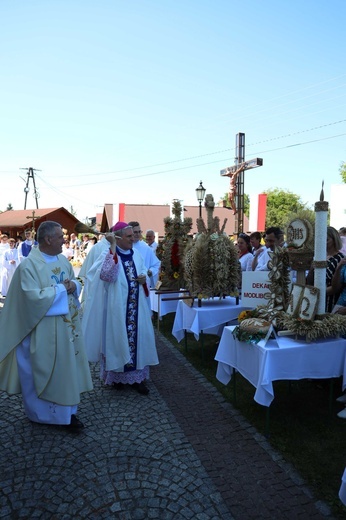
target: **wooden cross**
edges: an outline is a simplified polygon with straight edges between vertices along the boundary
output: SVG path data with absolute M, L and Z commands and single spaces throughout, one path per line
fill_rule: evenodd
M 234 214 L 239 214 L 238 219 L 238 233 L 243 232 L 243 222 L 244 200 L 244 171 L 255 168 L 263 165 L 263 159 L 259 158 L 255 158 L 230 167 L 228 167 L 220 171 L 220 175 L 230 177 L 230 184 L 228 196 L 229 201 Z

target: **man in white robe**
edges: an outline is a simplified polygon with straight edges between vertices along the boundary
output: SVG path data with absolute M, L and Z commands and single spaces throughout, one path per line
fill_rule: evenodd
M 145 395 L 150 391 L 143 381 L 149 378 L 149 366 L 158 364 L 158 360 L 150 311 L 147 304 L 146 268 L 140 254 L 132 248 L 134 238 L 132 229 L 127 223 L 119 222 L 112 228 L 112 233 L 106 237 L 112 247 L 104 250 L 88 272 L 88 289 L 87 298 L 84 303 L 83 320 L 82 324 L 89 361 L 101 361 L 100 376 L 106 385 L 113 385 L 119 389 L 125 384 L 130 384 L 140 393 Z
M 128 223 L 133 229 L 134 238 L 133 249 L 139 252 L 143 258 L 147 271 L 147 282 L 151 288 L 155 288 L 156 284 L 158 280 L 161 262 L 156 255 L 154 250 L 148 246 L 145 242 L 141 240 L 142 234 L 139 222 L 132 221 Z
M 91 271 L 91 276 L 89 273 L 91 269 L 94 264 L 102 254 L 108 252 L 110 244 L 105 237 L 101 237 L 103 238 L 96 243 L 91 249 L 89 253 L 84 260 L 78 276 L 83 280 L 84 284 L 81 295 L 80 299 L 83 311 L 84 309 L 84 303 L 88 296 L 88 288 L 90 280 L 94 277 L 94 271 Z M 95 307 L 95 295 L 93 295 L 93 303 Z M 102 301 L 100 304 L 102 305 Z
M 80 290 L 80 284 L 74 278 L 72 266 L 61 253 L 64 238 L 61 226 L 57 222 L 45 221 L 38 229 L 38 247 L 32 249 L 25 262 L 20 263 L 14 274 L 3 310 L 0 315 L 1 336 L 0 353 L 0 389 L 10 394 L 22 393 L 25 411 L 29 419 L 35 422 L 48 424 L 65 425 L 73 429 L 83 428 L 83 424 L 76 416 L 81 393 L 92 389 L 92 382 L 80 327 L 78 294 Z
M 155 234 L 154 230 L 148 229 L 146 232 L 146 241 L 147 245 L 155 252 L 156 255 L 156 250 L 158 246 L 158 244 L 155 240 Z

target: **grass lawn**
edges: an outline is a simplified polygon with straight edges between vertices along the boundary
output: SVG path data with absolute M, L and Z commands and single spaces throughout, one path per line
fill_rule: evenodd
M 333 386 L 332 415 L 329 411 L 330 380 L 322 381 L 305 380 L 295 381 L 279 381 L 274 383 L 275 398 L 270 408 L 269 441 L 275 449 L 281 453 L 296 469 L 306 481 L 317 497 L 328 503 L 336 518 L 346 518 L 346 509 L 338 498 L 338 493 L 341 483 L 341 478 L 346 465 L 346 420 L 339 419 L 336 415 L 344 406 L 334 401 L 341 393 L 342 378 L 332 379 Z M 188 334 L 187 352 L 183 341 L 179 345 L 171 333 L 175 314 L 169 314 L 164 317 L 160 324 L 160 332 L 168 338 L 180 351 L 242 414 L 260 433 L 266 434 L 266 426 L 267 408 L 259 405 L 253 399 L 255 388 L 238 373 L 236 379 L 236 402 L 234 402 L 233 381 L 225 386 L 215 379 L 217 364 L 214 358 L 219 337 L 210 335 L 204 335 L 204 359 L 202 360 L 200 345 L 192 334 Z

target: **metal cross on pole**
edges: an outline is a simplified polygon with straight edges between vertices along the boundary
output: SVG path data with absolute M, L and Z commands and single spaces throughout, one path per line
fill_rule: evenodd
M 35 237 L 35 221 L 40 218 L 39 216 L 35 216 L 35 210 L 33 210 L 31 216 L 28 216 L 25 218 L 33 220 L 32 221 L 32 230 L 33 240 Z
M 220 171 L 220 175 L 230 177 L 230 186 L 228 196 L 229 201 L 234 214 L 236 217 L 236 228 L 235 233 L 239 234 L 243 232 L 244 222 L 244 171 L 255 168 L 263 165 L 263 159 L 257 158 L 245 161 L 245 133 L 240 133 L 236 135 L 236 150 L 235 165 L 231 167 L 228 167 Z

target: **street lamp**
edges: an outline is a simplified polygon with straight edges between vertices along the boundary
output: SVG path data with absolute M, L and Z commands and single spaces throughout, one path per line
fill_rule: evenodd
M 196 189 L 196 193 L 197 199 L 199 203 L 199 218 L 201 218 L 202 214 L 202 208 L 201 206 L 205 196 L 206 189 L 203 187 L 202 182 L 203 181 L 200 181 L 200 185 Z

